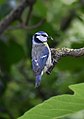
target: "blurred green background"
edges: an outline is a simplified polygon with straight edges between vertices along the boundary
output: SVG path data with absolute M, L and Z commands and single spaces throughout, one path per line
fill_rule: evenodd
M 79 58 L 75 58 L 71 57 L 62 58 L 49 76 L 45 74 L 42 78 L 41 86 L 40 87 L 36 89 L 34 86 L 35 78 L 32 71 L 31 61 L 31 57 L 32 35 L 36 32 L 42 30 L 46 32 L 54 38 L 54 40 L 48 42 L 50 47 L 55 48 L 60 48 L 64 47 L 73 48 L 79 48 L 84 47 L 84 0 L 37 0 L 33 7 L 32 16 L 29 23 L 29 26 L 32 26 L 38 24 L 41 20 L 45 19 L 45 23 L 40 26 L 36 28 L 25 30 L 26 29 L 16 29 L 8 30 L 1 36 L 0 37 L 0 119 L 15 119 L 31 108 L 47 99 L 48 99 L 52 96 L 59 95 L 67 93 L 71 94 L 73 93 L 68 87 L 69 85 L 84 82 L 84 56 Z M 2 20 L 11 10 L 15 9 L 20 2 L 22 1 L 20 0 L 0 0 L 0 20 Z M 84 119 L 82 111 L 81 113 L 76 114 L 69 117 L 63 119 Z M 28 9 L 26 9 L 22 17 L 24 21 L 26 18 Z M 12 27 L 13 27 L 19 23 L 15 21 L 12 25 Z

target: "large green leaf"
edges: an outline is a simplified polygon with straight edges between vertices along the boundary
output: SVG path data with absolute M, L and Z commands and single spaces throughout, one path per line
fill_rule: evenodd
M 74 95 L 70 95 L 66 94 L 65 95 L 57 96 L 51 98 L 45 101 L 41 104 L 40 104 L 37 106 L 33 108 L 24 114 L 22 117 L 18 118 L 19 119 L 57 119 L 61 117 L 63 117 L 72 113 L 79 112 L 77 111 L 84 110 L 84 83 L 79 84 L 70 86 L 70 90 L 71 88 L 74 92 Z

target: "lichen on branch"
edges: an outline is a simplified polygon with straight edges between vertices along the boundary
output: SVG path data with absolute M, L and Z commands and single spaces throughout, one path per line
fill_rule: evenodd
M 48 69 L 47 74 L 50 74 L 53 69 L 58 62 L 62 57 L 69 56 L 77 57 L 84 56 L 84 48 L 75 49 L 65 48 L 60 48 L 54 49 L 56 48 L 51 48 L 52 59 L 53 65 L 54 66 L 52 66 Z

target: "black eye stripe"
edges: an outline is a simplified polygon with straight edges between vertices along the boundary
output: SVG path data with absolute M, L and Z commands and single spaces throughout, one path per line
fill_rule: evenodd
M 37 43 L 42 43 L 42 41 L 41 41 L 35 36 L 40 36 L 36 34 L 34 36 L 34 41 Z
M 41 34 L 41 36 L 45 37 L 47 37 L 47 35 L 43 34 Z M 40 35 L 38 34 L 33 35 L 36 37 L 36 36 L 40 36 Z
M 49 37 L 45 34 L 36 34 L 34 36 L 36 37 L 38 36 Z
M 47 37 L 45 34 L 42 34 L 42 36 Z

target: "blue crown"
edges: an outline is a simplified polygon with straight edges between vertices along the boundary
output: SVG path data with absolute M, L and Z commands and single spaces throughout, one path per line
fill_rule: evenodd
M 42 34 L 47 32 L 41 31 L 40 31 L 36 33 L 41 33 Z
M 40 35 L 44 35 L 48 37 L 48 34 L 47 33 L 43 31 L 38 31 L 40 32 L 36 32 L 35 34 Z

